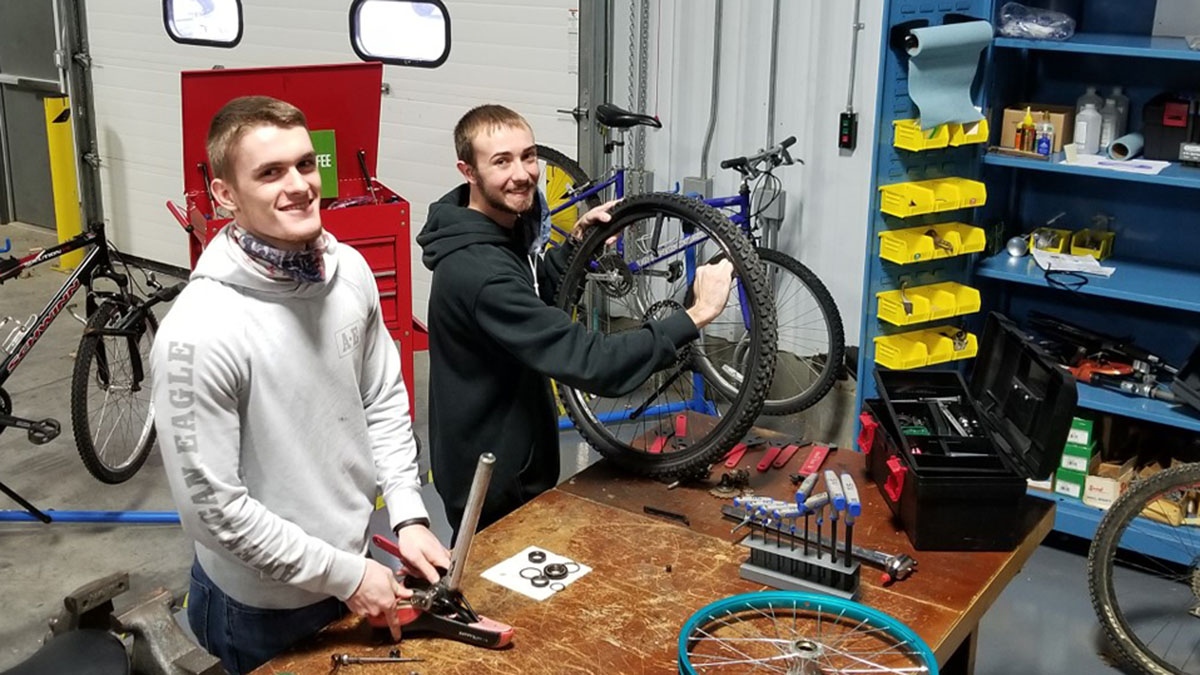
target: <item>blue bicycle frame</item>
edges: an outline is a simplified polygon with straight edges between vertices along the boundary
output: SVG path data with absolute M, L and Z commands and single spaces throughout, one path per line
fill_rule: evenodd
M 717 414 L 715 404 L 704 396 L 705 384 L 701 375 L 693 372 L 693 395 L 690 401 L 649 407 L 640 416 L 653 417 L 674 414 L 688 410 L 713 416 Z M 749 188 L 744 183 L 738 195 L 700 200 L 708 205 L 722 210 L 736 208 L 737 212 L 727 214 L 728 219 L 749 235 L 751 217 Z M 625 197 L 625 168 L 614 169 L 605 179 L 581 192 L 551 210 L 550 215 L 555 215 L 613 187 L 615 197 L 619 199 Z M 680 247 L 647 261 L 635 261 L 630 264 L 630 271 L 636 273 L 678 253 L 680 248 L 684 249 L 686 276 L 688 285 L 693 284 L 697 265 L 695 247 L 710 237 L 698 234 L 683 241 Z M 735 282 L 741 305 L 744 325 L 749 330 L 751 322 L 746 292 L 739 278 Z M 597 420 L 603 423 L 619 422 L 631 419 L 631 411 L 623 411 L 596 415 Z M 567 418 L 560 418 L 559 430 L 572 428 L 572 422 Z M 564 237 L 570 236 L 568 232 L 552 225 L 552 229 Z M 624 253 L 623 240 L 617 239 L 618 253 Z

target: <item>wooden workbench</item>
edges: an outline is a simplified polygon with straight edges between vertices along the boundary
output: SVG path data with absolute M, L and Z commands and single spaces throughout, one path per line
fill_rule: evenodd
M 463 590 L 479 613 L 516 627 L 512 646 L 506 650 L 490 651 L 443 639 L 405 638 L 403 655 L 425 658 L 423 663 L 355 667 L 355 672 L 486 673 L 676 673 L 676 645 L 680 628 L 691 614 L 710 602 L 732 594 L 765 589 L 737 576 L 747 549 L 731 541 L 730 522 L 721 518 L 719 507 L 724 503 L 700 487 L 667 489 L 662 483 L 628 477 L 603 460 L 476 535 Z M 832 454 L 822 467 L 851 472 L 859 482 L 864 514 L 855 527 L 854 544 L 893 553 L 908 553 L 919 561 L 917 572 L 907 580 L 883 587 L 875 567 L 863 566 L 861 601 L 909 624 L 933 648 L 945 673 L 971 673 L 978 621 L 1052 528 L 1053 502 L 1028 497 L 1028 533 L 1016 551 L 999 553 L 916 552 L 894 524 L 876 488 L 866 480 L 863 455 L 844 450 Z M 478 577 L 480 572 L 533 544 L 591 566 L 593 570 L 544 602 L 537 602 Z M 363 622 L 352 616 L 334 624 L 306 644 L 266 664 L 257 673 L 327 674 L 332 652 L 385 656 L 391 647 Z M 785 498 L 793 491 L 784 471 L 754 472 L 750 483 L 756 493 Z M 645 504 L 688 515 L 691 527 L 642 514 Z

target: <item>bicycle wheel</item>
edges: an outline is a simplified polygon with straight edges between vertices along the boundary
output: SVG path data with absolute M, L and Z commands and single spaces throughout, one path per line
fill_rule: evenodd
M 538 144 L 536 148 L 540 169 L 539 186 L 546 198 L 551 213 L 572 199 L 581 188 L 589 185 L 591 180 L 583 169 L 576 162 L 557 150 Z M 556 231 L 551 232 L 551 240 L 557 244 L 562 242 L 564 235 L 560 232 L 570 232 L 578 218 L 588 210 L 601 204 L 599 197 L 594 195 L 552 214 L 551 222 Z
M 843 673 L 939 673 L 934 653 L 917 634 L 895 618 L 856 602 L 819 594 L 787 591 L 767 591 L 731 596 L 706 606 L 690 617 L 681 630 L 678 643 L 678 667 L 681 674 L 754 672 L 763 671 L 809 675 Z
M 112 484 L 123 482 L 133 476 L 146 460 L 155 442 L 149 368 L 149 354 L 157 323 L 153 315 L 149 314 L 137 337 L 101 335 L 96 330 L 113 326 L 131 307 L 124 301 L 106 301 L 90 316 L 77 352 L 71 386 L 71 418 L 77 449 L 87 470 L 100 481 Z M 141 380 L 135 379 L 134 362 L 141 363 Z
M 638 328 L 646 320 L 663 317 L 686 308 L 694 267 L 718 256 L 728 256 L 738 277 L 733 294 L 741 295 L 740 308 L 750 320 L 744 381 L 728 397 L 707 386 L 696 369 L 691 347 L 682 350 L 676 362 L 653 374 L 642 386 L 625 396 L 607 397 L 591 394 L 557 383 L 568 413 L 581 435 L 598 451 L 632 473 L 660 477 L 677 477 L 708 466 L 743 436 L 761 410 L 773 370 L 776 338 L 770 293 L 761 264 L 749 241 L 720 213 L 699 202 L 671 194 L 652 193 L 626 199 L 613 210 L 611 222 L 591 228 L 574 253 L 559 290 L 558 305 L 576 321 L 586 323 L 589 328 L 611 334 Z M 688 416 L 687 436 L 661 449 L 652 442 L 661 429 L 674 429 L 674 421 L 681 414 Z M 605 241 L 621 233 L 620 242 L 609 247 Z
M 764 414 L 777 415 L 791 414 L 810 407 L 822 399 L 833 387 L 844 359 L 844 333 L 840 315 L 833 298 L 817 276 L 797 260 L 777 251 L 759 247 L 756 252 L 764 264 L 773 293 L 778 339 L 774 376 L 763 409 Z M 697 350 L 698 364 L 706 379 L 728 397 L 735 392 L 744 376 L 749 334 L 745 329 L 737 297 L 732 299 L 723 317 L 704 331 Z M 731 341 L 719 333 L 733 336 Z
M 1144 673 L 1200 673 L 1200 529 L 1190 522 L 1172 526 L 1148 521 L 1180 522 L 1187 513 L 1186 504 L 1200 494 L 1200 463 L 1170 468 L 1134 485 L 1112 505 L 1101 520 L 1089 550 L 1088 565 L 1089 588 L 1094 609 L 1113 646 L 1125 660 Z M 1160 558 L 1118 548 L 1122 538 L 1132 529 L 1154 535 Z

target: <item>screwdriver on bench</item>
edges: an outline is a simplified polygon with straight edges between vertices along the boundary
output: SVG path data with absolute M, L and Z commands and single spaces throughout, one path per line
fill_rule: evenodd
M 820 559 L 822 551 L 821 534 L 825 507 L 828 505 L 829 499 L 828 494 L 823 492 L 815 495 L 806 500 L 805 505 L 806 513 L 815 513 L 817 516 L 817 535 L 816 546 L 818 559 Z M 808 537 L 808 533 L 807 529 L 808 525 L 806 517 L 806 528 L 805 537 L 807 542 Z
M 831 544 L 831 562 L 837 564 L 837 526 L 840 512 L 845 510 L 846 502 L 838 477 L 834 470 L 829 469 L 824 471 L 826 487 L 830 500 Z
M 845 566 L 850 567 L 852 562 L 851 557 L 854 520 L 861 515 L 861 504 L 856 485 L 851 475 L 847 473 L 843 473 L 840 478 L 846 501 L 846 510 L 845 525 L 846 529 L 845 554 Z
M 795 501 L 800 512 L 805 518 L 804 543 L 804 554 L 808 556 L 808 543 L 810 512 L 806 505 L 806 501 L 814 488 L 818 479 L 818 473 L 814 472 L 805 478 L 800 484 L 795 494 Z

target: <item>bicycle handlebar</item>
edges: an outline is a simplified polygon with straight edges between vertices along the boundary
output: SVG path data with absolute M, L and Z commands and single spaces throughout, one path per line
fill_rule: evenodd
M 719 166 L 723 169 L 734 169 L 746 176 L 752 177 L 758 173 L 757 165 L 765 161 L 770 162 L 772 168 L 781 165 L 788 165 L 795 162 L 786 150 L 796 143 L 796 136 L 790 136 L 777 144 L 753 155 L 737 157 L 721 161 Z

